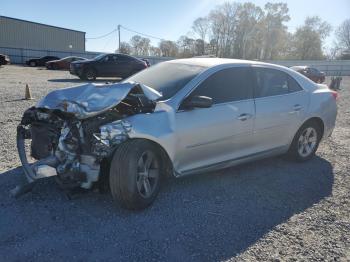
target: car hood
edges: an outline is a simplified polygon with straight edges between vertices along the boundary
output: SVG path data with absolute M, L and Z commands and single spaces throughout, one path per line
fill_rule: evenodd
M 90 83 L 74 87 L 59 89 L 51 92 L 37 103 L 35 107 L 52 110 L 58 110 L 63 112 L 72 114 L 79 119 L 83 119 L 97 115 L 106 111 L 116 106 L 134 89 L 139 88 L 140 90 L 149 100 L 154 101 L 158 99 L 162 96 L 159 92 L 147 86 L 133 82 L 125 82 L 127 83 L 109 84 L 96 84 Z

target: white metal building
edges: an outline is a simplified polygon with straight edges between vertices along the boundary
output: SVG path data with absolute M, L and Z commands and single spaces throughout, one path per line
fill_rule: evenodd
M 78 31 L 54 26 L 28 21 L 2 16 L 0 16 L 0 48 L 15 48 L 39 50 L 45 51 L 47 50 L 69 52 L 85 52 L 85 32 Z

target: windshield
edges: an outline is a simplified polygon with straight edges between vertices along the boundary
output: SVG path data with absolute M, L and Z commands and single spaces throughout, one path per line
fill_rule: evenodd
M 174 95 L 181 89 L 191 80 L 200 73 L 207 68 L 200 66 L 183 64 L 179 63 L 168 63 L 164 62 L 166 63 L 161 63 L 148 68 L 132 76 L 124 81 L 125 82 L 133 81 L 138 83 L 143 84 L 156 90 L 162 94 L 161 100 L 165 100 L 170 98 Z
M 96 61 L 99 60 L 107 54 L 101 54 L 97 56 L 92 59 Z

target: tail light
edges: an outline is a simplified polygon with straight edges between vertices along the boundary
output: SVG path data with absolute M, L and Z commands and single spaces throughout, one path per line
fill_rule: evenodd
M 338 93 L 337 92 L 332 90 L 331 92 L 333 97 L 334 97 L 335 100 L 339 99 L 338 98 Z

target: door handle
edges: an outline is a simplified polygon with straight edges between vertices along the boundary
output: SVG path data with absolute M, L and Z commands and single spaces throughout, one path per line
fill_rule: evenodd
M 288 112 L 291 114 L 301 111 L 303 107 L 301 105 L 297 104 L 295 106 L 294 104 L 292 111 Z
M 240 115 L 237 117 L 238 120 L 245 121 L 248 119 L 249 119 L 253 116 L 252 115 L 247 113 L 244 113 Z
M 301 105 L 297 104 L 295 105 L 293 106 L 295 107 L 293 107 L 295 111 L 300 111 L 303 107 Z

